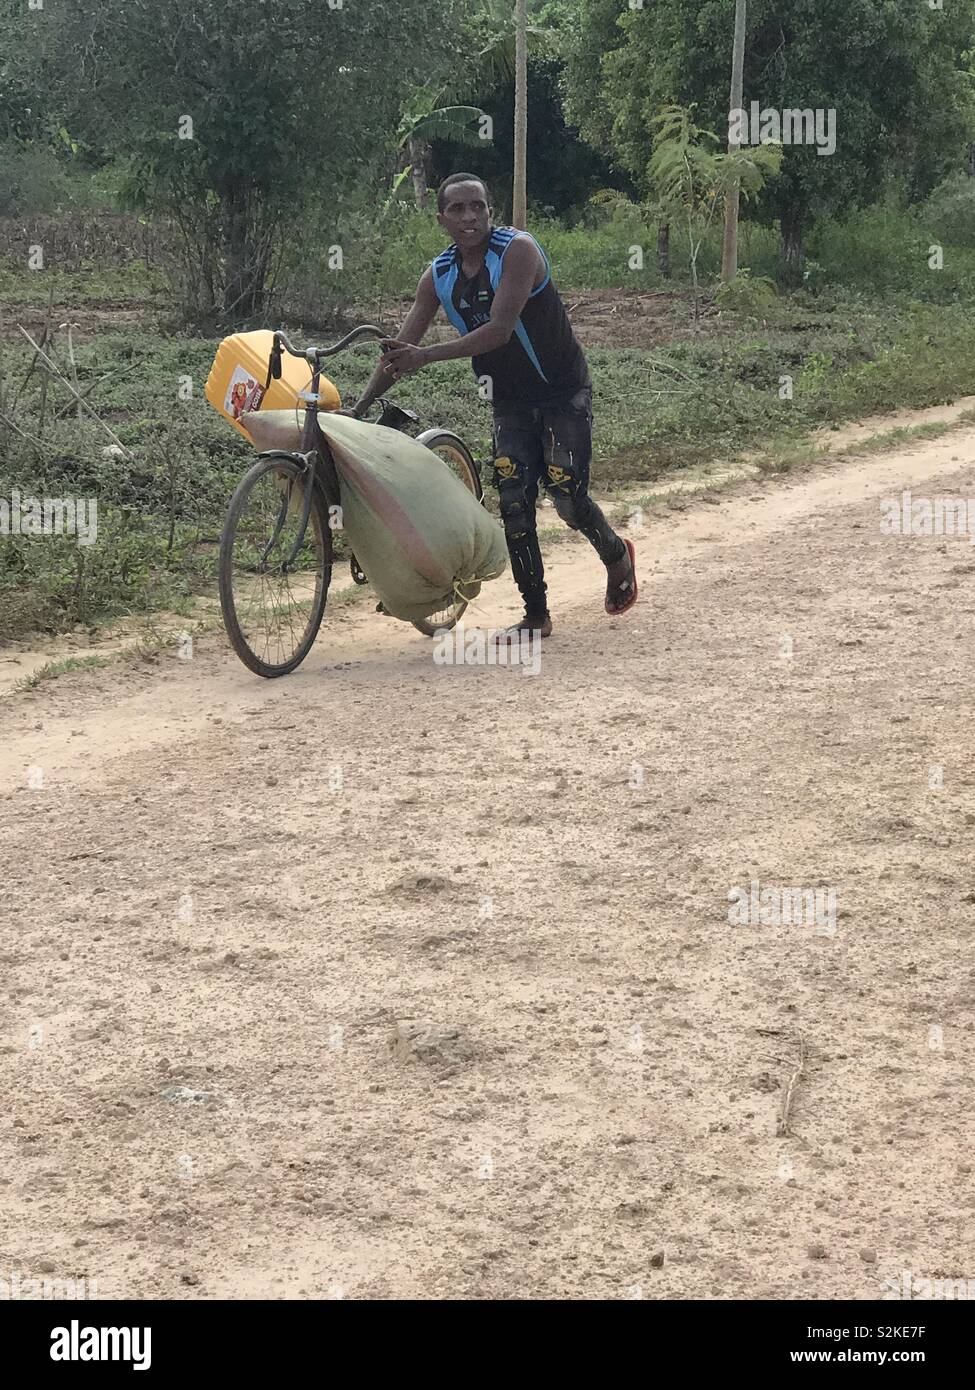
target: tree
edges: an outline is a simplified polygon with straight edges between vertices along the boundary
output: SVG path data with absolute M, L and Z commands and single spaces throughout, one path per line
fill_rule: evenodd
M 689 109 L 669 106 L 654 121 L 654 152 L 648 169 L 659 203 L 669 220 L 679 220 L 686 232 L 694 293 L 694 317 L 699 314 L 699 288 L 697 264 L 701 243 L 729 189 L 735 187 L 746 198 L 755 196 L 781 165 L 782 151 L 778 145 L 766 144 L 748 150 L 736 148 L 723 155 L 716 152 L 720 142 L 716 135 L 697 126 Z
M 738 248 L 738 227 L 740 192 L 738 184 L 734 181 L 727 194 L 721 275 L 722 281 L 727 283 L 734 279 L 737 272 Z M 730 109 L 734 111 L 741 108 L 743 89 L 743 71 L 746 16 L 746 0 L 736 0 L 730 100 Z M 739 147 L 729 130 L 728 154 L 732 153 Z
M 286 235 L 294 235 L 303 197 L 317 184 L 336 184 L 382 158 L 409 95 L 423 81 L 442 79 L 458 59 L 463 0 L 379 0 L 333 8 L 314 0 L 196 0 L 60 0 L 52 23 L 47 10 L 17 13 L 17 59 L 61 113 L 64 126 L 126 162 L 129 203 L 169 216 L 182 233 L 186 272 L 199 315 L 245 320 L 261 313 L 274 260 Z
M 527 168 L 527 15 L 526 0 L 516 0 L 515 20 L 516 24 L 515 102 L 514 121 L 514 160 L 512 206 L 512 226 L 523 230 L 526 222 L 527 200 L 526 172 Z
M 743 105 L 757 101 L 762 109 L 832 111 L 836 118 L 837 150 L 827 157 L 808 144 L 785 147 L 781 174 L 756 201 L 756 214 L 779 224 L 781 275 L 790 280 L 801 274 L 803 237 L 814 217 L 842 211 L 882 194 L 885 178 L 895 170 L 906 172 L 917 194 L 925 192 L 962 158 L 973 107 L 972 86 L 963 55 L 971 49 L 975 20 L 975 0 L 950 0 L 942 9 L 894 0 L 752 0 L 747 17 Z M 567 65 L 570 114 L 586 134 L 609 133 L 617 159 L 646 189 L 649 185 L 650 129 L 653 118 L 667 103 L 696 104 L 702 123 L 717 131 L 727 122 L 727 57 L 733 29 L 734 0 L 655 0 L 636 10 L 621 9 L 619 0 L 582 0 L 582 18 Z
M 631 27 L 643 18 L 612 0 L 576 0 L 577 10 L 564 44 L 565 62 L 563 89 L 567 115 L 579 126 L 581 134 L 595 148 L 606 150 L 623 182 L 632 184 L 636 193 L 652 203 L 648 171 L 652 148 L 652 123 L 660 111 L 686 97 L 689 85 L 681 79 L 681 64 L 685 50 L 691 48 L 695 40 L 678 26 L 678 12 L 665 10 L 657 0 L 653 18 L 657 41 L 651 66 L 647 67 L 646 52 L 630 38 Z M 662 278 L 670 277 L 670 224 L 662 214 L 657 226 L 657 265 Z
M 513 84 L 515 96 L 513 134 L 512 224 L 523 228 L 526 214 L 528 141 L 527 136 L 528 82 L 528 54 L 554 54 L 558 49 L 558 31 L 528 23 L 528 9 L 545 10 L 539 0 L 515 0 L 514 11 L 509 0 L 481 0 L 470 22 L 472 34 L 481 38 L 481 45 L 473 62 L 465 66 L 464 75 L 453 80 L 446 89 L 456 101 L 501 84 Z
M 403 116 L 398 130 L 400 151 L 407 151 L 409 162 L 396 180 L 394 191 L 407 174 L 412 174 L 415 202 L 418 209 L 426 210 L 429 199 L 429 162 L 432 151 L 429 141 L 433 139 L 450 139 L 462 145 L 476 146 L 480 144 L 480 132 L 491 119 L 480 108 L 472 106 L 441 106 L 442 93 L 435 94 L 427 90 L 419 91 L 411 102 L 411 109 Z
M 527 148 L 527 183 L 533 207 L 567 217 L 584 208 L 592 193 L 614 181 L 614 172 L 607 157 L 594 150 L 564 118 L 560 87 L 561 62 L 558 58 L 533 56 L 529 47 L 528 80 L 528 108 L 531 115 L 531 130 Z M 491 117 L 491 140 L 478 141 L 479 148 L 473 157 L 468 148 L 448 138 L 434 140 L 430 171 L 433 184 L 451 172 L 468 168 L 485 179 L 494 196 L 498 218 L 509 221 L 514 149 L 514 93 L 512 83 L 484 78 L 485 85 L 468 88 L 465 96 Z M 616 174 L 616 182 L 630 194 L 637 192 L 629 176 Z

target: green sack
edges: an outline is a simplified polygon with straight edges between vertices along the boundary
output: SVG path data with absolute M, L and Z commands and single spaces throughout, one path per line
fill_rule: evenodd
M 332 450 L 339 476 L 342 514 L 341 525 L 360 564 L 388 614 L 412 622 L 441 611 L 458 599 L 474 599 L 483 581 L 499 576 L 507 565 L 507 548 L 501 527 L 438 456 L 400 431 L 329 412 L 319 412 L 318 423 Z M 246 414 L 241 421 L 259 449 L 298 450 L 304 414 L 293 409 Z
M 317 418 L 332 450 L 339 476 L 342 512 L 341 525 L 362 568 L 389 615 L 412 622 L 441 611 L 458 599 L 474 599 L 484 581 L 500 576 L 507 564 L 507 550 L 503 530 L 439 456 L 400 431 L 323 411 Z

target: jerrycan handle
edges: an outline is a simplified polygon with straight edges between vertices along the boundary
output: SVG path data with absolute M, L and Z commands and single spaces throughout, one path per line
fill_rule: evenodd
M 282 375 L 282 349 L 280 340 L 275 336 L 269 359 L 268 373 L 263 394 L 269 389 L 272 379 L 280 379 Z

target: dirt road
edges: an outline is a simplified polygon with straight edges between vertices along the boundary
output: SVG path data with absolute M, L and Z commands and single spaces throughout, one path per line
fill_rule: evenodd
M 881 536 L 881 497 L 975 497 L 975 429 L 896 454 L 847 461 L 691 504 L 636 534 L 643 598 L 631 616 L 612 622 L 601 613 L 602 569 L 578 537 L 554 550 L 548 574 L 557 628 L 539 672 L 434 665 L 431 645 L 408 628 L 361 609 L 328 620 L 314 653 L 294 677 L 267 684 L 250 675 L 215 637 L 198 640 L 193 658 L 75 673 L 5 702 L 0 774 L 5 876 L 0 943 L 0 1074 L 9 1105 L 0 1121 L 0 1273 L 94 1280 L 99 1297 L 567 1298 L 878 1298 L 904 1276 L 975 1279 L 972 1101 L 975 1084 L 975 772 L 970 767 L 975 550 L 967 539 Z M 729 920 L 729 893 L 751 886 L 835 891 L 835 926 Z M 517 610 L 509 578 L 489 587 L 469 621 L 492 627 Z M 790 1080 L 788 1135 L 776 1134 Z

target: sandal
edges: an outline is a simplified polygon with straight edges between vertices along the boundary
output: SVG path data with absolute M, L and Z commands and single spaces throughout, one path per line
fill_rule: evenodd
M 637 600 L 638 592 L 635 564 L 635 549 L 632 541 L 625 538 L 624 543 L 629 554 L 630 566 L 629 576 L 615 584 L 608 584 L 605 602 L 605 611 L 612 616 L 619 616 L 627 612 Z
M 606 612 L 612 617 L 619 617 L 621 613 L 628 613 L 637 601 L 637 554 L 633 547 L 633 541 L 622 541 L 630 555 L 630 573 L 616 584 L 606 584 Z

